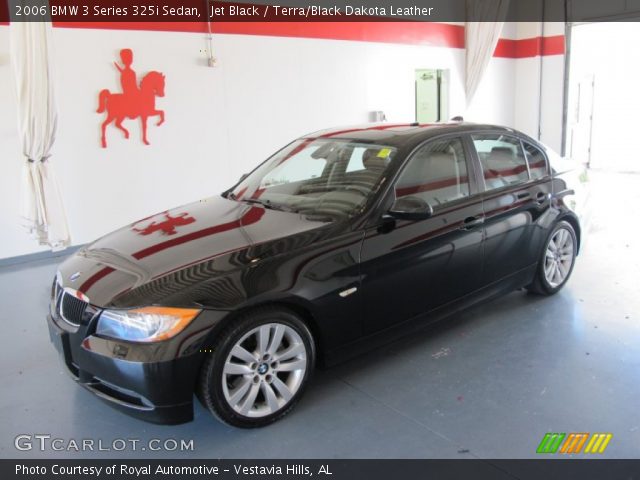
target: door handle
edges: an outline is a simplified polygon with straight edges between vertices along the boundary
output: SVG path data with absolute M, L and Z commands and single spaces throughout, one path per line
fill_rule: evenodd
M 540 192 L 536 195 L 536 202 L 540 205 L 544 204 L 547 200 L 549 200 L 551 196 L 550 193 Z
M 467 217 L 464 221 L 462 226 L 461 229 L 466 230 L 470 230 L 484 223 L 485 217 L 483 216 L 474 216 L 470 217 Z
M 531 197 L 531 194 L 528 192 L 521 192 L 516 195 L 516 197 L 519 201 L 520 200 L 526 199 Z

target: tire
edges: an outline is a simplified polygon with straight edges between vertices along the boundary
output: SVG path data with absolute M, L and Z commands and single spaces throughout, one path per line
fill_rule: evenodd
M 574 229 L 571 224 L 565 221 L 559 221 L 551 231 L 546 240 L 538 264 L 533 282 L 526 287 L 529 292 L 541 295 L 553 295 L 562 289 L 570 277 L 574 267 L 577 254 L 577 238 Z
M 201 368 L 196 394 L 203 405 L 223 422 L 235 427 L 254 428 L 265 426 L 280 419 L 290 412 L 301 397 L 311 377 L 315 363 L 315 345 L 311 332 L 302 320 L 293 312 L 283 308 L 265 307 L 245 313 L 237 318 L 219 334 Z

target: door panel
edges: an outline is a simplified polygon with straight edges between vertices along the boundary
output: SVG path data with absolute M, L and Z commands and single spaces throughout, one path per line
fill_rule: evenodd
M 364 306 L 364 330 L 368 333 L 383 329 L 449 302 L 479 287 L 482 262 L 482 227 L 473 227 L 468 230 L 462 230 L 464 218 L 482 215 L 481 205 L 476 203 L 438 214 L 428 220 L 413 222 L 402 222 L 391 232 L 384 234 L 374 230 L 368 232 L 363 244 L 361 269 Z
M 485 218 L 485 238 L 483 278 L 485 284 L 500 280 L 535 263 L 538 258 L 539 250 L 544 232 L 537 224 L 538 219 L 548 207 L 551 190 L 547 177 L 532 182 L 530 168 L 520 139 L 502 133 L 490 134 L 472 135 L 486 190 L 483 203 Z M 536 162 L 534 166 L 536 176 L 540 176 L 540 167 Z
M 483 283 L 489 283 L 499 280 L 524 268 L 531 265 L 537 261 L 544 231 L 537 223 L 538 218 L 543 214 L 549 203 L 550 183 L 543 181 L 538 183 L 513 188 L 485 198 L 484 204 L 485 220 L 485 261 Z
M 483 214 L 481 198 L 475 192 L 469 162 L 460 138 L 430 141 L 415 152 L 405 166 L 393 189 L 394 199 L 412 198 L 416 202 L 426 202 L 435 209 L 431 218 L 420 220 L 395 220 L 395 228 L 372 228 L 367 231 L 363 244 L 361 260 L 364 330 L 366 334 L 378 331 L 433 309 L 479 288 L 481 279 L 483 235 L 481 222 Z

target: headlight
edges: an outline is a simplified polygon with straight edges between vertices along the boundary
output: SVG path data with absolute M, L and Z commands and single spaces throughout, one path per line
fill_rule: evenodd
M 198 309 L 190 309 L 159 307 L 145 307 L 140 309 L 122 310 L 106 310 L 101 313 L 96 332 L 97 334 L 129 341 L 144 342 L 155 342 L 165 340 L 178 334 L 202 311 Z

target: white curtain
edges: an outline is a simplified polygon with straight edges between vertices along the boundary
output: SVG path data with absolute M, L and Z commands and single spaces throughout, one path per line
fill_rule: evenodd
M 469 106 L 484 75 L 497 45 L 507 13 L 509 5 L 509 0 L 467 0 L 466 5 L 467 18 L 477 20 L 466 22 L 465 34 L 466 54 L 466 102 Z
M 10 54 L 16 89 L 18 108 L 18 125 L 24 164 L 23 169 L 21 189 L 21 217 L 25 226 L 41 245 L 47 245 L 53 250 L 60 250 L 69 245 L 70 241 L 65 212 L 50 160 L 51 150 L 54 143 L 57 123 L 57 113 L 54 101 L 54 90 L 52 66 L 52 43 L 51 24 L 47 22 L 14 22 L 10 23 Z

